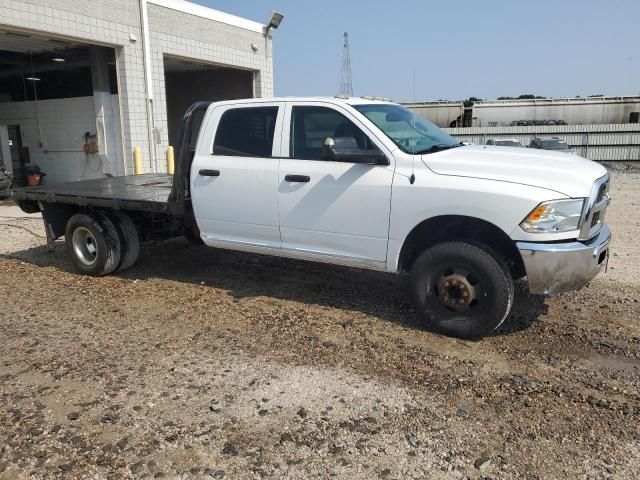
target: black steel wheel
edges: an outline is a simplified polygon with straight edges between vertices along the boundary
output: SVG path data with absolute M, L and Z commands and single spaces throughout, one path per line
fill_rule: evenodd
M 429 248 L 420 255 L 413 265 L 410 280 L 411 297 L 419 319 L 424 322 L 429 329 L 447 335 L 462 338 L 479 338 L 488 334 L 500 326 L 510 311 L 514 296 L 514 286 L 508 267 L 496 253 L 482 246 L 461 242 L 445 242 Z

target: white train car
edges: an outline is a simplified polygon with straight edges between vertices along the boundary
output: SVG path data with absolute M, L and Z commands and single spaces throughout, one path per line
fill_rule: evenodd
M 430 102 L 404 103 L 403 105 L 429 121 L 442 128 L 446 128 L 458 126 L 462 126 L 462 124 L 456 125 L 455 122 L 461 122 L 464 114 L 464 103 L 461 101 L 434 101 Z
M 557 99 L 507 100 L 484 101 L 473 103 L 472 125 L 480 127 L 506 126 L 555 125 L 583 125 L 640 123 L 640 96 L 563 98 Z

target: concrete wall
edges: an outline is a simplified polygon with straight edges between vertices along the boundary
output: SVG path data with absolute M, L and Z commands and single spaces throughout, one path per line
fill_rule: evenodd
M 20 102 L 0 103 L 0 125 L 20 125 L 22 144 L 29 148 L 31 164 L 36 164 L 46 173 L 45 182 L 50 184 L 63 182 L 96 178 L 100 178 L 107 174 L 115 174 L 116 163 L 122 162 L 122 153 L 115 157 L 112 165 L 104 164 L 98 154 L 86 155 L 83 150 L 85 132 L 96 133 L 96 120 L 93 97 L 79 97 L 73 98 L 38 101 L 39 128 L 36 113 L 35 102 Z M 114 125 L 120 125 L 117 108 L 118 102 L 117 96 L 113 96 L 111 104 L 117 106 L 108 115 L 115 115 Z M 120 134 L 119 129 L 115 135 Z
M 134 146 L 140 146 L 143 153 L 143 164 L 148 171 L 165 169 L 164 152 L 168 142 L 168 135 L 163 60 L 163 55 L 167 54 L 249 69 L 256 72 L 255 92 L 256 96 L 272 96 L 272 73 L 271 42 L 261 33 L 178 11 L 155 3 L 165 3 L 179 7 L 191 4 L 177 0 L 160 2 L 151 0 L 148 5 L 150 27 L 151 71 L 154 98 L 148 105 L 140 6 L 139 0 L 30 0 L 26 1 L 0 0 L 0 26 L 44 33 L 48 36 L 60 36 L 79 40 L 88 43 L 115 47 L 121 104 L 125 155 L 130 158 Z M 157 144 L 150 134 L 147 109 L 149 105 L 153 115 Z M 127 163 L 127 173 L 132 173 L 132 161 Z M 252 42 L 260 48 L 257 53 L 251 47 Z
M 148 158 L 145 100 L 145 91 L 139 5 L 138 1 L 124 0 L 91 0 L 79 2 L 75 0 L 38 0 L 24 1 L 0 0 L 1 25 L 31 30 L 37 32 L 45 32 L 81 40 L 86 42 L 118 47 L 116 51 L 119 79 L 119 92 L 123 102 L 123 114 L 122 123 L 124 132 L 126 152 L 131 152 L 134 145 L 140 145 Z M 133 43 L 130 39 L 130 35 L 134 35 L 138 40 Z

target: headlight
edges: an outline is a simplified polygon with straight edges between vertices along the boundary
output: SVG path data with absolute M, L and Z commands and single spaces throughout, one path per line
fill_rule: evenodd
M 523 229 L 530 233 L 545 233 L 564 232 L 576 230 L 580 228 L 583 207 L 585 199 L 570 199 L 568 200 L 561 200 L 544 202 L 537 206 L 520 224 Z

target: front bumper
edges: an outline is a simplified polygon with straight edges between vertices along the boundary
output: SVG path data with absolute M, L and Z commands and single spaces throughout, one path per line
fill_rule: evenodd
M 607 225 L 603 225 L 598 234 L 593 238 L 587 241 L 575 241 L 564 243 L 550 243 L 516 242 L 525 266 L 530 294 L 548 294 L 580 289 L 598 274 L 602 270 L 606 269 L 608 259 L 611 234 Z

